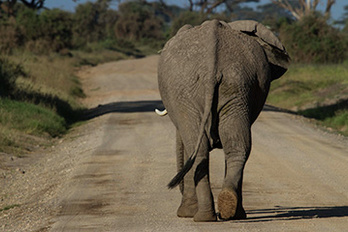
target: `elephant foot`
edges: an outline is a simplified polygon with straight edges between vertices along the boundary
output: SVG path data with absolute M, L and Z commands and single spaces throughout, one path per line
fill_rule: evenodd
M 194 202 L 190 201 L 184 201 L 180 206 L 177 211 L 177 215 L 178 217 L 182 217 L 187 218 L 187 217 L 192 218 L 197 213 L 198 209 L 197 201 Z
M 212 222 L 217 221 L 217 217 L 214 210 L 210 210 L 212 211 L 198 211 L 194 216 L 194 221 L 197 222 Z
M 218 199 L 218 204 L 219 218 L 222 220 L 230 220 L 235 218 L 238 204 L 238 199 L 237 195 L 233 190 L 227 189 L 223 189 L 220 193 Z

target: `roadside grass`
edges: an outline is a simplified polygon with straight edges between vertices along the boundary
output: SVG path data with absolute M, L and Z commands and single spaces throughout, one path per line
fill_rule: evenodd
M 320 124 L 333 129 L 344 135 L 348 136 L 348 61 L 342 64 L 330 64 L 320 65 L 314 64 L 310 65 L 296 64 L 291 65 L 287 73 L 282 77 L 272 83 L 270 93 L 267 102 L 275 106 L 293 111 L 306 117 L 314 119 Z
M 9 205 L 2 208 L 0 208 L 0 212 L 9 210 L 16 207 L 19 207 L 21 205 L 15 204 L 11 205 Z
M 112 40 L 107 40 L 96 43 L 89 43 L 84 49 L 71 51 L 71 53 L 76 60 L 77 66 L 86 65 L 96 66 L 97 64 L 104 63 L 111 61 L 115 61 L 123 59 L 136 58 L 141 58 L 151 54 L 156 54 L 163 44 L 163 42 L 155 42 L 151 44 L 144 42 L 133 42 L 125 40 L 120 40 L 116 41 Z
M 5 95 L 0 96 L 0 151 L 18 156 L 22 156 L 26 153 L 34 149 L 33 142 L 38 146 L 45 145 L 48 141 L 42 141 L 42 137 L 46 140 L 50 140 L 50 138 L 58 137 L 66 133 L 72 123 L 78 119 L 79 113 L 83 108 L 78 99 L 85 96 L 78 79 L 74 74 L 76 68 L 71 57 L 62 57 L 56 54 L 52 54 L 45 56 L 41 56 L 26 52 L 16 52 L 13 54 L 5 57 L 2 61 L 11 64 L 18 64 L 23 71 L 23 75 L 18 75 L 11 84 L 11 90 Z M 2 76 L 12 72 L 8 68 Z
M 127 55 L 116 51 L 99 48 L 94 48 L 87 51 L 77 50 L 72 52 L 75 62 L 74 66 L 78 67 L 86 65 L 91 66 L 95 66 L 102 63 L 106 63 L 107 62 L 120 60 L 130 58 Z
M 28 153 L 40 147 L 46 147 L 52 144 L 51 137 L 59 136 L 67 131 L 67 125 L 64 119 L 47 108 L 24 102 L 20 102 L 13 100 L 0 98 L 0 153 L 10 154 L 19 157 L 24 157 Z
M 106 62 L 129 58 L 127 54 L 114 50 L 109 50 L 99 45 L 90 45 L 95 47 L 89 51 L 66 51 L 62 53 L 53 53 L 42 55 L 32 53 L 21 50 L 15 51 L 10 55 L 0 56 L 0 82 L 7 84 L 0 89 L 0 152 L 15 155 L 19 157 L 23 156 L 37 147 L 46 146 L 52 138 L 59 137 L 63 135 L 72 127 L 76 126 L 81 118 L 81 112 L 85 109 L 80 100 L 85 97 L 79 78 L 75 75 L 76 71 L 82 66 L 86 65 L 91 66 Z
M 58 115 L 53 111 L 47 108 L 38 105 L 7 99 L 0 99 L 0 124 L 7 128 L 11 128 L 20 131 L 22 131 L 27 134 L 36 135 L 40 135 L 46 133 L 52 137 L 55 137 L 65 133 L 68 127 L 66 120 L 62 117 Z
M 78 78 L 74 74 L 76 68 L 71 64 L 75 61 L 69 57 L 64 57 L 54 53 L 46 55 L 41 55 L 41 56 L 26 52 L 17 52 L 9 57 L 7 58 L 14 62 L 22 64 L 27 76 L 19 78 L 16 84 L 18 89 L 27 92 L 39 92 L 45 94 L 58 95 L 67 98 L 84 97 Z
M 18 101 L 5 98 L 0 98 L 0 153 L 4 153 L 14 155 L 18 157 L 23 157 L 40 147 L 45 147 L 51 145 L 53 140 L 52 139 L 60 136 L 67 132 L 71 125 L 68 124 L 66 119 L 59 115 L 52 109 L 31 103 Z

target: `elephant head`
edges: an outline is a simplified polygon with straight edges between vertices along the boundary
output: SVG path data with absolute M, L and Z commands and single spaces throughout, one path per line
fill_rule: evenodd
M 253 38 L 262 46 L 264 50 L 268 60 L 271 66 L 272 76 L 272 80 L 277 79 L 283 75 L 286 71 L 289 64 L 290 58 L 284 47 L 275 35 L 265 26 L 255 21 L 251 20 L 239 20 L 241 21 L 236 21 L 228 23 L 229 27 L 233 29 L 249 35 Z

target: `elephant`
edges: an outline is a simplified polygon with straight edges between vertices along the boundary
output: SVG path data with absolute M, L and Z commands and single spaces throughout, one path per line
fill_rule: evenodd
M 161 52 L 158 65 L 158 85 L 163 104 L 166 109 L 162 114 L 168 114 L 176 129 L 177 174 L 167 186 L 171 189 L 179 185 L 182 197 L 181 203 L 177 211 L 177 217 L 192 217 L 196 222 L 246 219 L 246 213 L 243 207 L 242 190 L 243 172 L 251 150 L 251 126 L 263 108 L 272 81 L 282 76 L 288 69 L 290 58 L 284 47 L 274 34 L 265 26 L 255 21 L 249 20 L 236 21 L 228 23 L 216 20 L 208 20 L 198 26 L 184 25 L 165 45 Z M 225 156 L 225 174 L 221 191 L 217 200 L 217 214 L 215 208 L 209 180 L 209 152 L 215 148 L 223 149 Z

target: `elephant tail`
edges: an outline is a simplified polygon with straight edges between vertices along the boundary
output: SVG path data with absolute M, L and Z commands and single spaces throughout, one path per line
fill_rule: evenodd
M 204 112 L 200 126 L 199 134 L 197 143 L 196 144 L 194 152 L 192 154 L 186 162 L 182 168 L 176 175 L 169 183 L 167 186 L 169 189 L 173 189 L 175 187 L 180 184 L 186 174 L 189 172 L 193 165 L 195 161 L 197 155 L 205 133 L 205 128 L 210 116 L 212 104 L 213 104 L 214 91 L 214 87 L 209 93 L 206 100 L 204 110 Z

